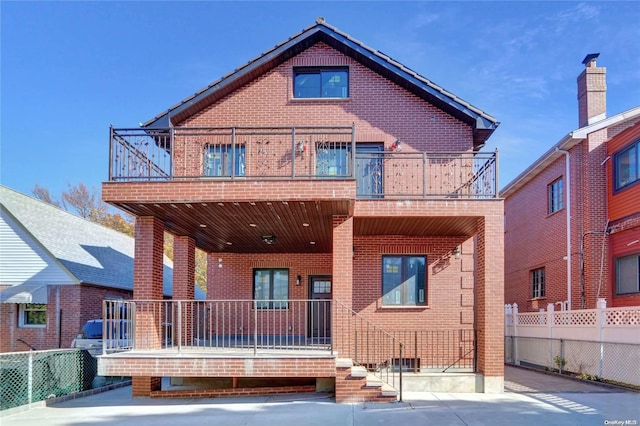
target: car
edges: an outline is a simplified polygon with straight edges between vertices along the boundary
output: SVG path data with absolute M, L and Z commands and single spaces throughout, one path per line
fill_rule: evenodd
M 72 342 L 72 348 L 88 350 L 94 357 L 103 353 L 103 345 L 108 352 L 132 349 L 132 325 L 130 320 L 115 320 L 113 319 L 107 320 L 107 332 L 106 341 L 103 335 L 104 323 L 103 319 L 93 319 L 86 322 L 83 326 L 80 332 Z

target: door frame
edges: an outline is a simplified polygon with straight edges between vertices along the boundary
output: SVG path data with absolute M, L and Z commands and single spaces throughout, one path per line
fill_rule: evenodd
M 322 279 L 327 280 L 331 282 L 331 289 L 328 300 L 332 307 L 333 293 L 333 286 L 332 275 L 324 274 L 318 274 L 316 275 L 308 275 L 308 300 L 309 298 L 308 306 L 312 306 L 311 305 L 313 298 L 313 283 L 314 279 Z M 313 337 L 312 323 L 311 314 L 311 309 L 308 309 L 306 333 L 308 339 Z M 331 327 L 332 315 L 330 310 L 329 312 L 329 318 L 330 324 L 328 332 L 328 336 L 324 336 L 330 338 L 331 338 Z M 321 298 L 316 300 L 322 300 Z

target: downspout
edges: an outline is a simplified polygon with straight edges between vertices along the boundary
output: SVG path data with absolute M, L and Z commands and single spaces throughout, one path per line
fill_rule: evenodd
M 556 151 L 565 154 L 566 172 L 566 186 L 565 186 L 567 210 L 566 214 L 567 240 L 567 256 L 566 254 L 567 262 L 567 310 L 572 310 L 571 299 L 571 267 L 572 263 L 571 254 L 571 200 L 570 169 L 570 152 L 556 147 Z

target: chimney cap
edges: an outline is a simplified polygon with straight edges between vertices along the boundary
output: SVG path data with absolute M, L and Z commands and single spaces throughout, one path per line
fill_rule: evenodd
M 591 53 L 586 55 L 582 62 L 582 64 L 586 65 L 591 62 L 598 58 L 600 54 L 598 53 Z

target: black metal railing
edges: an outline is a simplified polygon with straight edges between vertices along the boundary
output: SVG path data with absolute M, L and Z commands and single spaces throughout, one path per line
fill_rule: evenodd
M 110 148 L 109 181 L 139 182 L 190 179 L 231 180 L 266 179 L 355 179 L 357 184 L 357 198 L 368 199 L 401 197 L 418 198 L 442 197 L 453 198 L 497 198 L 497 152 L 486 153 L 472 152 L 427 152 L 358 150 L 354 126 L 338 127 L 249 127 L 203 128 L 182 127 L 162 129 L 110 129 Z

